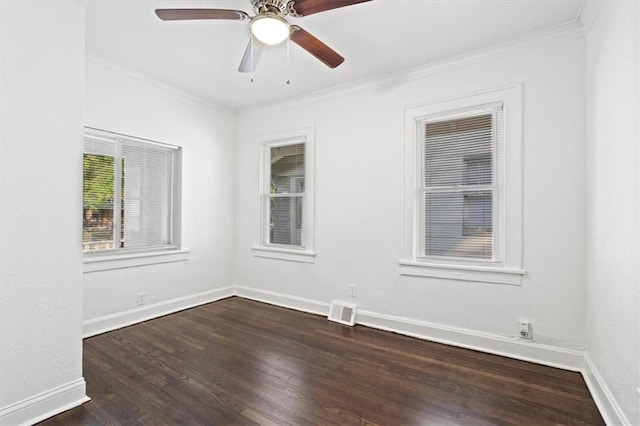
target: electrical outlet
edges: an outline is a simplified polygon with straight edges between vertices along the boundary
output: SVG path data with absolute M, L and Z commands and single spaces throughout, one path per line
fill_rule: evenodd
M 353 283 L 352 283 L 348 286 L 350 286 L 350 297 L 356 297 L 357 295 L 357 284 Z
M 524 321 L 524 320 L 519 322 L 519 336 L 522 340 L 523 339 L 531 340 L 532 338 L 531 323 L 528 321 Z
M 146 294 L 145 292 L 139 292 L 141 293 L 137 293 L 137 305 L 140 306 L 145 304 Z

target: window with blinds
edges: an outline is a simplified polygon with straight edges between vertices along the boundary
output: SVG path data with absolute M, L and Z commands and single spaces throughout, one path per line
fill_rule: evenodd
M 177 196 L 179 176 L 180 149 L 177 147 L 108 132 L 86 128 L 85 133 L 83 164 L 83 252 L 88 253 L 111 251 L 148 250 L 177 248 L 178 205 Z
M 448 258 L 487 261 L 494 261 L 496 253 L 497 205 L 496 160 L 502 105 L 489 107 L 453 116 L 424 119 L 419 127 L 421 138 L 421 187 L 419 192 L 420 218 L 419 256 L 430 258 Z
M 300 247 L 304 246 L 303 223 L 304 198 L 305 194 L 305 143 L 283 144 L 266 147 L 268 175 L 264 182 L 270 186 L 264 190 L 264 207 L 267 214 L 268 232 L 264 232 L 265 243 L 271 244 Z

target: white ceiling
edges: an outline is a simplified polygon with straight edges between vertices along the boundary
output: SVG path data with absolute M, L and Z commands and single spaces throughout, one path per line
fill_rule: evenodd
M 336 69 L 331 70 L 292 42 L 290 49 L 290 85 L 286 85 L 286 44 L 269 48 L 263 54 L 252 84 L 248 74 L 240 74 L 237 69 L 250 35 L 247 21 L 162 21 L 154 15 L 155 8 L 214 8 L 239 9 L 253 15 L 249 0 L 89 0 L 86 6 L 86 44 L 88 54 L 159 81 L 200 98 L 234 108 L 244 108 L 282 100 L 355 81 L 400 73 L 404 70 L 506 41 L 537 31 L 575 21 L 583 5 L 584 0 L 378 0 L 329 11 L 298 19 L 288 17 L 289 22 L 299 25 L 326 43 L 347 59 Z

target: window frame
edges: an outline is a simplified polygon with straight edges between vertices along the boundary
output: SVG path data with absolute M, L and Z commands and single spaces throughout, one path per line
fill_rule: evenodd
M 314 250 L 314 135 L 314 127 L 259 135 L 258 140 L 260 148 L 260 189 L 259 193 L 260 213 L 258 243 L 251 247 L 253 256 L 307 263 L 314 263 L 316 254 Z M 304 144 L 305 153 L 304 170 L 305 185 L 302 195 L 302 239 L 301 246 L 269 243 L 271 167 L 270 163 L 271 149 L 289 145 Z
M 402 255 L 399 263 L 401 275 L 405 275 L 502 284 L 521 285 L 524 273 L 522 265 L 522 84 L 515 84 L 475 93 L 436 101 L 405 109 L 404 150 L 404 203 L 402 245 Z M 493 154 L 495 163 L 494 172 L 495 193 L 493 203 L 494 256 L 492 260 L 426 256 L 422 255 L 424 239 L 421 235 L 424 214 L 420 202 L 423 186 L 421 173 L 424 167 L 422 130 L 425 122 L 454 118 L 458 116 L 481 115 L 482 111 L 492 108 L 502 104 L 502 123 L 499 129 L 500 134 Z
M 501 230 L 503 217 L 500 211 L 503 203 L 502 192 L 504 170 L 501 158 L 501 151 L 500 146 L 503 136 L 500 128 L 495 131 L 498 135 L 491 152 L 492 168 L 492 183 L 482 185 L 492 191 L 492 259 L 488 260 L 448 256 L 426 255 L 425 225 L 426 221 L 426 211 L 420 207 L 422 200 L 426 193 L 444 193 L 459 192 L 466 197 L 465 188 L 448 189 L 442 190 L 435 187 L 427 187 L 424 182 L 426 160 L 424 156 L 426 142 L 424 138 L 427 126 L 431 123 L 490 114 L 498 113 L 497 127 L 502 127 L 504 102 L 493 102 L 493 103 L 439 113 L 431 114 L 416 118 L 416 148 L 417 154 L 416 171 L 419 182 L 418 189 L 414 203 L 417 217 L 417 225 L 415 237 L 417 250 L 415 254 L 416 260 L 424 262 L 443 263 L 459 263 L 463 265 L 500 265 L 502 261 L 502 250 L 503 240 L 501 231 L 496 239 L 495 230 Z
M 175 159 L 172 169 L 171 217 L 170 224 L 171 244 L 160 246 L 133 248 L 117 248 L 92 251 L 83 251 L 84 272 L 91 272 L 160 263 L 173 262 L 186 259 L 187 250 L 182 249 L 181 234 L 181 186 L 182 148 L 178 146 L 86 126 L 85 125 L 83 138 L 97 137 L 114 144 L 114 212 L 124 208 L 122 197 L 121 176 L 122 144 L 125 140 L 168 148 L 174 150 Z M 120 214 L 116 214 L 114 225 L 114 235 L 120 236 L 121 230 L 121 223 Z M 83 146 L 83 154 L 90 154 Z

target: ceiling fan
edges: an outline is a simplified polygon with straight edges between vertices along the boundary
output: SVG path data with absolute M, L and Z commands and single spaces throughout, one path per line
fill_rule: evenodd
M 297 25 L 290 24 L 284 17 L 288 15 L 297 18 L 372 0 L 249 0 L 256 14 L 253 18 L 242 10 L 220 9 L 156 9 L 155 14 L 164 21 L 185 20 L 248 20 L 252 36 L 242 58 L 238 71 L 243 72 L 253 72 L 261 55 L 263 50 L 266 46 L 279 44 L 289 39 L 331 68 L 335 68 L 344 62 L 344 58 L 331 48 L 311 34 Z

